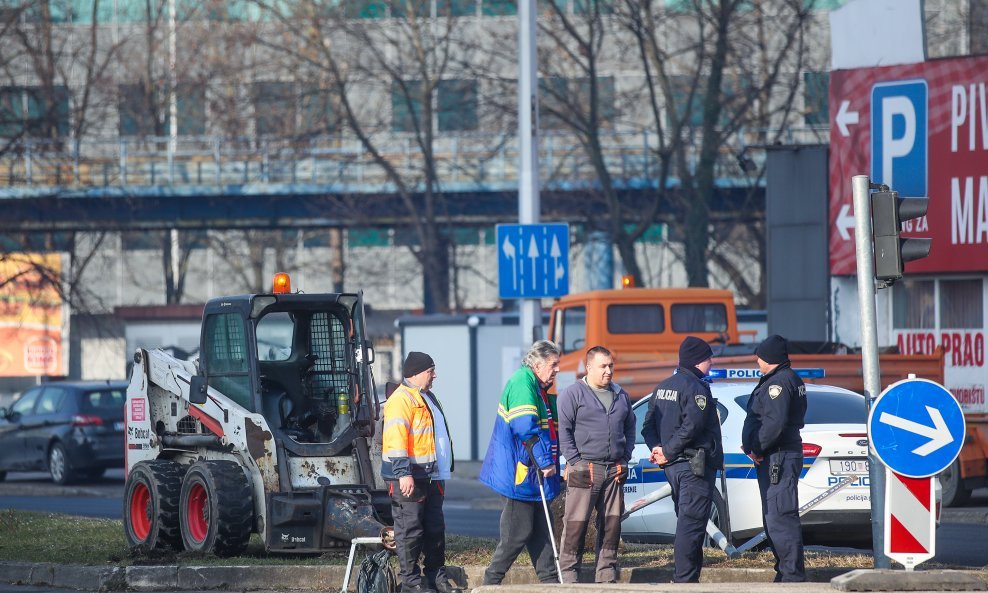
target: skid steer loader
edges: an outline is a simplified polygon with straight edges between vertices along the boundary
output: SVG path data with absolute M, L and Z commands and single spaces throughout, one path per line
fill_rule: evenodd
M 252 533 L 258 533 L 269 552 L 316 553 L 348 547 L 353 538 L 381 537 L 384 546 L 393 546 L 389 498 L 379 477 L 380 447 L 372 444 L 379 412 L 371 368 L 373 352 L 365 336 L 362 294 L 291 294 L 288 275 L 277 274 L 272 293 L 215 298 L 204 305 L 198 360 L 182 361 L 160 350 L 137 350 L 125 408 L 127 474 L 124 504 L 124 532 L 130 548 L 191 550 L 229 556 L 243 552 Z

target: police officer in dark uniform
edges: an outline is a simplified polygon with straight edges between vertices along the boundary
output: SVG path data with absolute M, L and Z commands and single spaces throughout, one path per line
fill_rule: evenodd
M 742 436 L 742 449 L 756 464 L 764 527 L 775 558 L 776 582 L 802 582 L 806 580 L 797 488 L 803 462 L 800 430 L 803 426 L 807 403 L 804 383 L 792 369 L 789 361 L 787 340 L 775 334 L 761 343 L 756 350 L 757 363 L 763 375 L 748 401 Z
M 716 471 L 723 463 L 720 425 L 716 404 L 708 383 L 703 380 L 711 368 L 712 349 L 704 340 L 690 335 L 682 342 L 679 353 L 679 367 L 673 375 L 658 385 L 652 395 L 641 433 L 652 452 L 650 460 L 664 468 L 670 486 L 678 518 L 674 544 L 674 581 L 680 583 L 698 582 L 703 560 L 702 548 L 711 508 Z

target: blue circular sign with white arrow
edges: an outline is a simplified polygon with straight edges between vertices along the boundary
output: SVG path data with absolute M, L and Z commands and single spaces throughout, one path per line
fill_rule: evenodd
M 871 409 L 868 421 L 869 438 L 874 452 L 889 469 L 903 476 L 918 478 L 933 476 L 947 468 L 957 457 L 965 439 L 966 428 L 962 409 L 952 394 L 939 384 L 925 379 L 907 379 L 890 385 L 877 399 Z

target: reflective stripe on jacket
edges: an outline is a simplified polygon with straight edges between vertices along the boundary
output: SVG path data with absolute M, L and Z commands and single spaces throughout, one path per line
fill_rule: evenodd
M 382 467 L 381 474 L 384 479 L 394 479 L 409 475 L 417 479 L 429 478 L 433 471 L 437 459 L 434 429 L 434 420 L 421 392 L 404 382 L 389 397 L 383 407 L 382 458 Z

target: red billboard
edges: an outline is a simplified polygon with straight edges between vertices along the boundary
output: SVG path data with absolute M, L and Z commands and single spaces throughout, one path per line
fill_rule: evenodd
M 885 183 L 904 197 L 929 197 L 928 215 L 903 224 L 903 236 L 927 237 L 933 239 L 929 257 L 906 264 L 906 273 L 968 272 L 988 271 L 988 88 L 988 56 L 932 60 L 917 64 L 832 71 L 830 77 L 830 270 L 833 275 L 855 274 L 854 218 L 851 180 L 854 175 L 868 175 L 873 183 Z

